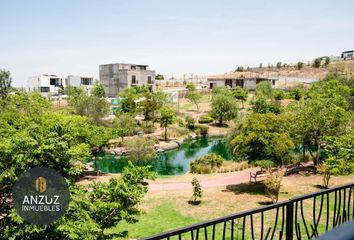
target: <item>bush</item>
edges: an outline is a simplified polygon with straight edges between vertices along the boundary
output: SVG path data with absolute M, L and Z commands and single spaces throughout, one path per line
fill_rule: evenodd
M 210 115 L 203 115 L 199 118 L 198 122 L 202 124 L 212 123 L 214 120 Z
M 202 135 L 204 136 L 208 134 L 208 126 L 204 125 L 195 125 L 196 133 L 198 135 Z
M 325 188 L 329 188 L 329 183 L 331 176 L 331 172 L 327 164 L 325 163 L 323 163 L 317 166 L 316 167 L 317 172 L 321 174 L 322 174 L 323 178 L 323 187 Z
M 276 89 L 276 90 L 273 91 L 273 95 L 275 100 L 283 100 L 285 98 L 285 94 L 284 91 Z
M 192 129 L 196 128 L 195 127 L 195 120 L 192 116 L 188 115 L 185 117 L 185 120 L 187 128 Z
M 279 170 L 279 171 L 272 173 L 270 172 L 264 183 L 266 188 L 266 192 L 267 194 L 271 199 L 273 203 L 279 202 L 278 201 L 279 195 L 281 184 L 281 183 L 283 176 L 283 172 Z
M 203 192 L 200 184 L 197 178 L 194 177 L 192 181 L 193 191 L 192 202 L 196 203 L 197 202 L 201 202 L 201 200 Z
M 192 173 L 211 173 L 213 169 L 218 168 L 222 165 L 224 160 L 221 156 L 214 153 L 209 153 L 197 159 L 190 162 L 190 168 Z
M 260 168 L 266 170 L 275 166 L 274 162 L 270 160 L 259 160 L 254 162 L 255 166 L 262 167 Z
M 176 121 L 179 127 L 185 127 L 186 125 L 183 119 L 181 118 L 177 118 Z

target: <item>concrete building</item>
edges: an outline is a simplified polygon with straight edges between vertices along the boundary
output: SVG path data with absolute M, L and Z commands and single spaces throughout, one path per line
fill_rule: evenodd
M 65 82 L 66 86 L 81 87 L 83 87 L 88 95 L 91 95 L 91 92 L 94 85 L 97 80 L 96 80 L 92 77 L 86 77 L 70 75 L 65 79 Z
M 105 64 L 99 66 L 99 74 L 100 82 L 103 86 L 108 97 L 115 97 L 118 93 L 123 91 L 126 88 L 135 86 L 148 85 L 151 91 L 155 90 L 155 70 L 147 70 L 148 65 L 142 65 L 119 63 L 114 64 Z
M 211 76 L 207 78 L 208 86 L 211 89 L 215 87 L 227 87 L 234 88 L 238 86 L 239 86 L 248 90 L 255 90 L 256 86 L 256 84 L 262 81 L 270 81 L 273 87 L 276 85 L 276 81 L 278 80 L 278 76 L 273 74 L 261 74 L 253 72 L 231 72 L 233 73 L 229 73 L 221 75 Z
M 29 77 L 28 79 L 27 86 L 28 91 L 37 91 L 41 93 L 42 95 L 46 96 L 50 95 L 55 96 L 59 95 L 63 90 L 65 86 L 65 83 L 62 78 L 55 75 L 41 74 L 43 75 Z

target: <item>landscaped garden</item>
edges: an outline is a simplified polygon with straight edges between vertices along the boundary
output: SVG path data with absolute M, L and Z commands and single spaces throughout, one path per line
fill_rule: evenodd
M 210 95 L 201 95 L 192 84 L 188 84 L 186 98 L 180 99 L 178 104 L 170 102 L 167 94 L 161 91 L 151 92 L 145 87 L 128 88 L 118 96 L 121 100 L 120 105 L 114 112 L 114 118 L 107 118 L 112 106 L 104 98 L 104 91 L 101 85 L 96 84 L 92 95 L 88 96 L 79 88 L 66 88 L 68 100 L 59 107 L 38 94 L 12 90 L 9 73 L 1 72 L 2 82 L 0 121 L 1 140 L 0 145 L 0 178 L 1 194 L 0 230 L 6 238 L 12 239 L 48 237 L 54 239 L 85 239 L 138 238 L 248 209 L 271 204 L 303 194 L 353 181 L 354 165 L 353 99 L 353 79 L 336 72 L 307 88 L 299 86 L 287 92 L 273 89 L 268 81 L 261 81 L 252 94 L 239 87 L 235 89 L 215 88 Z M 30 225 L 18 216 L 12 205 L 11 194 L 14 182 L 23 171 L 37 166 L 52 167 L 67 179 L 71 193 L 71 203 L 65 216 L 51 224 L 42 226 Z M 250 175 L 258 173 L 264 177 L 250 184 Z

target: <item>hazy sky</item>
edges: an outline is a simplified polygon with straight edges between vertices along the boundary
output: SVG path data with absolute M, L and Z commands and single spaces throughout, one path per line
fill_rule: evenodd
M 354 1 L 297 0 L 293 1 L 283 1 L 189 0 L 129 0 L 122 1 L 116 0 L 0 0 L 0 67 L 11 71 L 15 86 L 26 86 L 27 77 L 44 73 L 56 74 L 64 76 L 74 74 L 98 77 L 98 64 L 119 62 L 147 64 L 158 73 L 180 76 L 184 73 L 205 74 L 217 74 L 231 71 L 240 65 L 247 66 L 257 66 L 262 62 L 264 66 L 269 63 L 307 61 L 319 56 L 328 55 L 339 55 L 342 51 L 354 49 Z

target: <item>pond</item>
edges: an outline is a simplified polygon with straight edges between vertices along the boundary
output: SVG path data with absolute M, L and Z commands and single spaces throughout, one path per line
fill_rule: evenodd
M 231 156 L 228 150 L 226 140 L 224 139 L 202 138 L 197 139 L 185 141 L 178 149 L 171 150 L 159 154 L 157 158 L 144 163 L 143 164 L 152 166 L 152 170 L 156 172 L 160 175 L 180 175 L 185 173 L 189 171 L 189 165 L 190 161 L 200 157 L 208 153 L 215 153 L 222 156 L 225 160 L 230 160 Z M 127 157 L 118 157 L 113 155 L 105 154 L 101 154 L 102 159 L 97 161 L 97 165 L 99 170 L 103 172 L 116 173 L 120 173 L 127 164 Z

